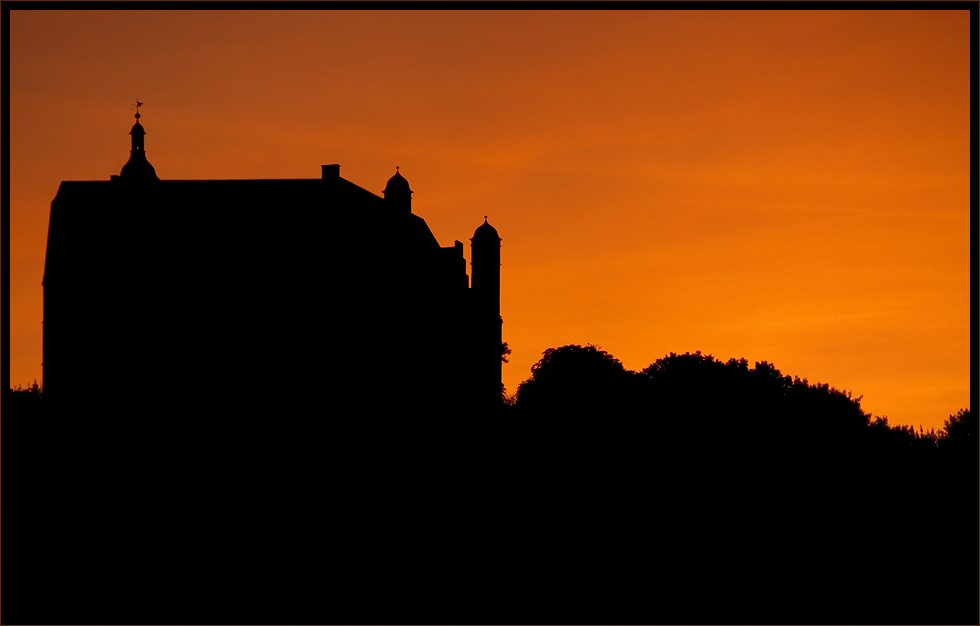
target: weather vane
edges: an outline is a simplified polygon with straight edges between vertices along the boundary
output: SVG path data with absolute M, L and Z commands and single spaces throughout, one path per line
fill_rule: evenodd
M 136 109 L 135 119 L 139 119 L 141 116 L 139 112 L 139 107 L 144 105 L 143 104 L 143 103 L 139 101 L 137 96 L 136 104 L 134 105 Z

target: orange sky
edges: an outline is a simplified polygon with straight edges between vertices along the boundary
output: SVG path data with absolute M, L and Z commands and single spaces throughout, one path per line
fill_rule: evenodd
M 703 351 L 721 359 L 769 360 L 784 372 L 861 394 L 864 409 L 898 423 L 937 427 L 970 398 L 970 28 L 968 11 L 600 12 L 12 11 L 10 22 L 10 378 L 12 385 L 41 379 L 42 270 L 50 204 L 61 180 L 106 180 L 128 160 L 133 101 L 142 100 L 147 156 L 162 179 L 318 178 L 321 164 L 341 163 L 341 176 L 378 194 L 397 164 L 415 191 L 413 204 L 444 247 L 470 238 L 486 213 L 502 237 L 502 331 L 513 352 L 503 378 L 511 393 L 546 349 L 572 343 L 596 343 L 637 371 L 669 352 Z M 271 363 L 269 381 L 288 382 L 291 363 Z

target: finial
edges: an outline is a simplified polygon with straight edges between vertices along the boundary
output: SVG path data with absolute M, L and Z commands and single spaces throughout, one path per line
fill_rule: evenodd
M 399 167 L 400 166 L 396 166 L 396 173 L 398 173 Z
M 485 223 L 487 223 L 488 216 L 485 215 L 484 218 L 485 216 Z
M 141 116 L 139 112 L 139 107 L 144 105 L 143 104 L 143 103 L 139 101 L 137 96 L 137 100 L 135 106 L 137 110 L 135 116 L 136 119 L 138 120 Z

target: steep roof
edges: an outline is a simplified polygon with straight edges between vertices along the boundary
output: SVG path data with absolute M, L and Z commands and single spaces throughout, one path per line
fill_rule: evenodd
M 344 178 L 321 179 L 167 180 L 130 183 L 118 178 L 108 181 L 63 181 L 52 204 L 44 278 L 45 282 L 64 264 L 73 264 L 85 258 L 99 257 L 109 264 L 109 257 L 149 249 L 178 258 L 183 254 L 201 254 L 210 247 L 224 252 L 212 255 L 226 266 L 234 262 L 233 256 L 273 254 L 294 256 L 310 263 L 317 251 L 326 256 L 338 257 L 368 253 L 376 245 L 391 246 L 394 240 L 400 250 L 414 250 L 422 254 L 437 251 L 440 246 L 423 218 L 394 210 L 381 198 Z

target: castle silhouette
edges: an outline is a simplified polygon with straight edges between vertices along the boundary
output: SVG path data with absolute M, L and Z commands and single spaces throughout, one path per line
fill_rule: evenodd
M 249 620 L 310 622 L 346 610 L 376 616 L 410 610 L 452 623 L 473 606 L 504 621 L 518 614 L 550 622 L 556 606 L 574 616 L 606 616 L 610 608 L 692 622 L 785 622 L 802 611 L 809 621 L 975 623 L 976 573 L 970 561 L 976 524 L 976 438 L 965 432 L 941 445 L 868 419 L 850 395 L 791 379 L 768 365 L 673 354 L 637 375 L 600 350 L 571 346 L 547 351 L 514 408 L 519 419 L 424 420 L 427 415 L 470 418 L 500 404 L 499 236 L 486 221 L 472 236 L 472 285 L 460 242 L 441 248 L 423 219 L 412 213 L 410 184 L 396 171 L 380 197 L 339 177 L 339 165 L 324 165 L 322 179 L 160 181 L 144 154 L 144 128 L 136 121 L 130 162 L 109 181 L 63 182 L 52 206 L 44 282 L 45 401 L 78 410 L 61 420 L 11 419 L 6 426 L 21 460 L 7 491 L 14 567 L 5 588 L 38 623 L 176 623 L 192 614 L 205 623 L 221 623 L 238 610 Z
M 472 285 L 467 274 L 462 242 L 442 248 L 423 218 L 413 213 L 410 183 L 396 170 L 380 197 L 341 177 L 338 164 L 323 165 L 320 179 L 160 180 L 146 157 L 143 128 L 137 108 L 129 162 L 108 181 L 63 181 L 52 203 L 44 273 L 43 372 L 45 395 L 53 405 L 84 407 L 97 387 L 102 389 L 98 410 L 151 414 L 174 410 L 254 412 L 291 410 L 309 413 L 316 404 L 398 412 L 420 407 L 449 414 L 492 409 L 501 402 L 500 236 L 485 219 L 471 238 Z M 113 388 L 118 407 L 105 407 L 105 388 Z

